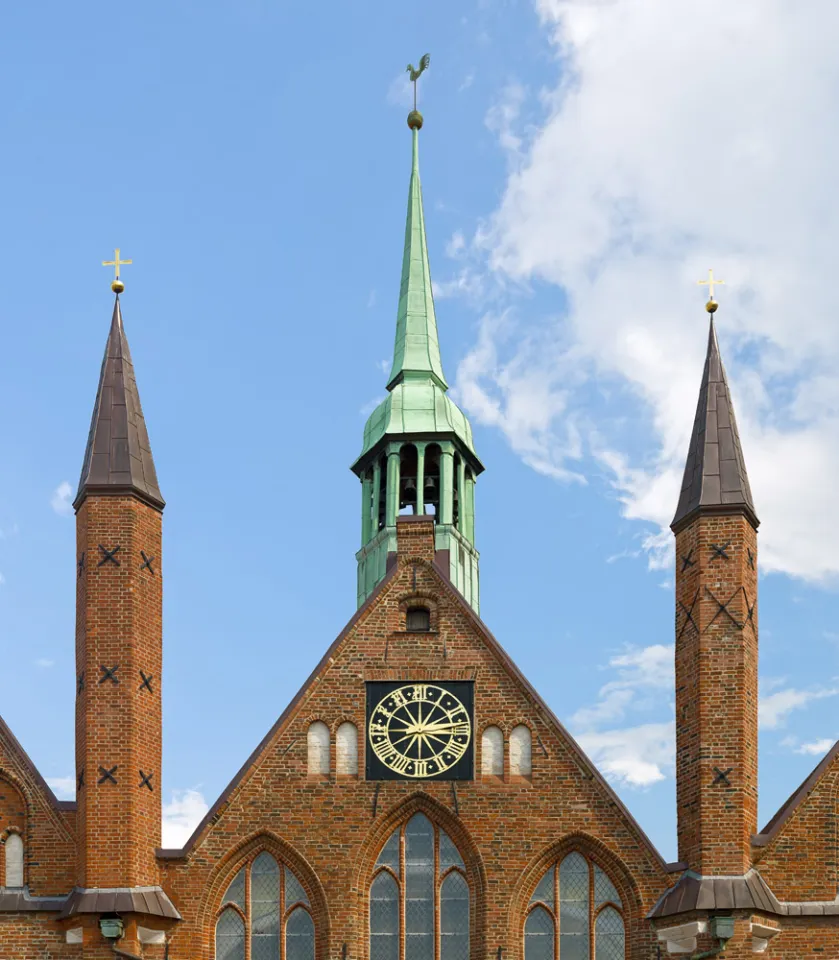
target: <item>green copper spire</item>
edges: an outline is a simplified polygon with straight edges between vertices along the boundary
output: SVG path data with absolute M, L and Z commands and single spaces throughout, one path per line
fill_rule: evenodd
M 409 192 L 401 282 L 393 363 L 388 384 L 389 391 L 403 378 L 419 375 L 426 379 L 429 375 L 444 391 L 448 386 L 443 371 L 440 353 L 427 246 L 419 169 L 418 144 L 420 121 L 412 125 L 413 153 Z
M 416 108 L 407 117 L 413 140 L 412 163 L 394 358 L 387 386 L 388 394 L 369 417 L 365 426 L 362 452 L 352 467 L 362 484 L 361 548 L 358 552 L 358 604 L 362 604 L 385 575 L 396 548 L 396 518 L 401 514 L 420 514 L 434 517 L 436 558 L 458 590 L 477 611 L 479 606 L 478 552 L 475 548 L 475 481 L 484 468 L 475 451 L 469 420 L 448 395 L 448 385 L 442 370 L 427 248 L 418 163 L 418 133 L 424 120 Z M 427 54 L 420 62 L 420 70 L 409 69 L 413 83 L 428 65 Z

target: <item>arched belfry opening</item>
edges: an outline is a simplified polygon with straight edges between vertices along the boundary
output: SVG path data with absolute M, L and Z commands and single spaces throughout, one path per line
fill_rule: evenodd
M 429 443 L 425 449 L 423 479 L 423 514 L 435 516 L 435 521 L 439 517 L 440 507 L 440 457 L 441 453 L 439 443 Z

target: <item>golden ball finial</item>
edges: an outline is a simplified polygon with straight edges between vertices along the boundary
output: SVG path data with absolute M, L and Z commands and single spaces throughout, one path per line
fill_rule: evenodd
M 409 128 L 418 130 L 422 128 L 424 122 L 422 114 L 417 110 L 412 110 L 407 117 L 407 121 Z
M 713 314 L 718 308 L 718 302 L 712 298 L 707 301 L 706 306 L 706 310 L 709 314 Z
M 115 294 L 119 295 L 124 291 L 125 287 L 124 283 L 117 277 L 111 284 L 111 289 Z

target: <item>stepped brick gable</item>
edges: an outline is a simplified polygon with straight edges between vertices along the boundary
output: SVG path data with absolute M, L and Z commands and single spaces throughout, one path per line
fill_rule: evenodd
M 385 399 L 369 418 L 354 471 L 363 497 L 355 611 L 295 696 L 181 849 L 161 849 L 163 647 L 161 494 L 122 317 L 119 281 L 75 506 L 76 660 L 71 682 L 75 691 L 75 801 L 58 801 L 6 724 L 0 719 L 0 958 L 179 960 L 647 960 L 666 957 L 839 958 L 839 743 L 760 832 L 757 823 L 758 519 L 713 319 L 676 517 L 675 706 L 679 862 L 667 865 L 619 798 L 481 620 L 474 488 L 482 470 L 468 418 L 449 397 L 439 345 L 419 176 L 420 113 L 411 112 L 412 160 L 394 356 Z M 415 82 L 429 64 L 426 56 L 410 74 Z

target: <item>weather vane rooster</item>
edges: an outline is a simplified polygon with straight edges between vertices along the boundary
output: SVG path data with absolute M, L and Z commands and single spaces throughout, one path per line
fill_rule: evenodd
M 410 76 L 410 80 L 413 84 L 414 100 L 414 111 L 417 112 L 417 81 L 422 74 L 428 67 L 430 63 L 430 55 L 427 53 L 420 58 L 418 70 L 414 68 L 413 64 L 409 64 L 406 69 Z

